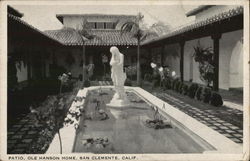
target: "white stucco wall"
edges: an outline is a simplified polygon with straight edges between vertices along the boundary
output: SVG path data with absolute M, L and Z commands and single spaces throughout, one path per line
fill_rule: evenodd
M 220 40 L 220 60 L 219 69 L 220 67 L 219 74 L 219 82 L 220 88 L 224 89 L 235 88 L 243 87 L 243 56 L 241 40 L 241 39 L 243 35 L 242 29 L 237 31 L 231 32 L 223 34 Z
M 76 28 L 80 29 L 81 27 L 81 25 L 84 19 L 84 17 L 78 16 L 65 16 L 63 19 L 63 24 L 66 28 L 67 27 L 73 28 L 78 29 Z M 87 21 L 90 22 L 114 22 L 114 23 L 118 21 L 119 21 L 116 27 L 116 29 L 120 29 L 120 27 L 121 27 L 123 23 L 127 21 L 127 18 L 100 18 L 90 17 L 92 18 L 87 18 Z
M 21 69 L 20 71 L 18 67 L 17 66 L 18 66 L 16 63 L 17 74 L 18 83 L 19 82 L 25 81 L 29 78 L 28 77 L 27 64 L 25 67 L 23 62 L 22 60 L 21 65 Z
M 242 37 L 242 30 L 238 30 L 240 31 L 235 31 L 227 33 L 222 34 L 222 36 L 220 40 L 220 46 L 219 53 L 220 51 L 219 62 L 219 88 L 228 90 L 230 88 L 238 88 L 243 87 L 243 59 L 242 46 L 240 41 Z M 193 47 L 198 45 L 197 44 L 198 40 L 200 41 L 201 46 L 208 47 L 213 47 L 213 40 L 209 37 L 204 37 L 206 38 L 197 39 L 185 42 L 184 53 L 184 81 L 188 81 L 193 78 L 193 82 L 195 82 L 201 84 L 206 84 L 200 79 L 200 75 L 198 67 L 198 63 L 194 61 L 193 56 L 194 51 Z M 232 57 L 232 53 L 234 53 L 233 55 Z

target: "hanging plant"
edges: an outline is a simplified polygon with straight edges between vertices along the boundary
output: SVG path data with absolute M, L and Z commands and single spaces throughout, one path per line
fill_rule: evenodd
M 199 40 L 196 47 L 194 47 L 194 52 L 193 56 L 196 63 L 197 61 L 199 64 L 200 79 L 208 85 L 206 86 L 211 86 L 209 85 L 213 82 L 214 76 L 214 71 L 213 58 L 214 52 L 213 54 L 213 49 L 211 47 L 207 47 L 205 48 L 200 45 L 200 41 Z

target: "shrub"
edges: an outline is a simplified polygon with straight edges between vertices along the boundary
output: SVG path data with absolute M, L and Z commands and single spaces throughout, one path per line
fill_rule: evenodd
M 161 78 L 159 74 L 160 73 L 154 72 L 152 78 L 153 76 L 153 85 L 154 87 L 159 86 Z
M 59 136 L 60 134 L 60 130 L 64 125 L 64 119 L 66 115 L 68 109 L 72 103 L 74 97 L 69 96 L 71 95 L 65 94 L 60 94 L 62 95 L 53 96 L 49 96 L 46 100 L 42 105 L 36 108 L 30 107 L 31 112 L 29 116 L 32 121 L 34 122 L 32 128 L 36 129 L 38 128 L 42 130 L 36 135 L 38 144 L 34 144 L 27 148 L 28 153 L 42 153 L 46 152 L 47 149 L 55 134 L 58 133 Z M 62 149 L 61 138 L 59 138 L 60 148 L 60 153 L 62 153 Z
M 125 73 L 126 71 L 127 77 L 128 77 L 133 80 L 136 80 L 137 70 L 137 69 L 136 65 L 132 65 L 134 66 L 129 66 L 125 68 Z
M 163 79 L 162 82 L 163 89 L 166 90 L 167 89 L 166 85 L 167 79 Z
M 82 82 L 82 77 L 83 79 L 82 74 L 79 74 L 78 78 L 80 82 L 81 80 Z
M 89 80 L 85 80 L 83 84 L 83 87 L 90 87 L 90 81 Z
M 125 86 L 132 86 L 132 84 L 131 80 L 127 78 L 125 82 Z
M 183 94 L 186 95 L 188 94 L 189 89 L 188 85 L 184 84 L 183 85 L 182 90 L 183 88 Z
M 199 84 L 194 83 L 193 82 L 189 88 L 188 95 L 190 98 L 194 98 L 197 90 L 199 86 L 197 85 Z
M 160 85 L 160 81 L 156 79 L 155 79 L 151 82 L 153 82 L 153 87 L 156 87 Z
M 176 81 L 174 80 L 172 80 L 171 85 L 171 89 L 174 90 L 175 85 Z
M 146 73 L 144 77 L 144 80 L 147 81 L 151 82 L 152 80 L 152 74 Z
M 111 81 L 113 80 L 109 77 L 105 77 L 104 80 L 107 81 Z
M 199 87 L 196 92 L 195 97 L 196 99 L 200 101 L 201 99 L 202 101 L 202 97 L 203 87 Z
M 167 79 L 166 79 L 165 83 L 166 83 L 165 87 L 166 85 L 166 89 L 171 89 L 172 82 L 173 80 L 169 78 Z
M 175 91 L 178 92 L 179 92 L 179 88 L 181 83 L 179 80 L 175 83 Z
M 178 90 L 178 91 L 181 95 L 183 92 L 183 87 L 184 83 L 182 82 L 180 82 Z
M 224 105 L 223 104 L 223 101 L 221 95 L 217 93 L 213 92 L 210 99 L 210 104 L 217 107 L 220 106 Z
M 205 103 L 209 103 L 210 102 L 211 94 L 211 89 L 209 88 L 205 88 L 203 94 L 203 102 Z
M 177 79 L 179 78 L 175 79 L 174 79 L 171 84 L 171 89 L 174 90 L 176 89 L 176 85 L 179 80 Z

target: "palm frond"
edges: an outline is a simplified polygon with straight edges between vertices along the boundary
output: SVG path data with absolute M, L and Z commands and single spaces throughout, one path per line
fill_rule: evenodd
M 76 31 L 81 35 L 81 36 L 83 39 L 84 41 L 84 38 L 91 39 L 93 39 L 98 36 L 92 34 L 91 31 L 92 30 L 88 23 L 89 22 L 85 19 L 83 19 L 81 24 L 81 28 Z
M 132 32 L 132 29 L 138 30 L 139 29 L 139 25 L 136 23 L 132 21 L 127 21 L 129 22 L 126 22 L 122 25 L 120 31 L 121 29 L 121 34 L 125 33 L 126 32 Z
M 150 37 L 155 38 L 153 37 L 158 37 L 158 34 L 156 32 L 150 31 L 143 31 L 141 39 L 141 41 L 144 41 L 149 38 L 150 40 Z

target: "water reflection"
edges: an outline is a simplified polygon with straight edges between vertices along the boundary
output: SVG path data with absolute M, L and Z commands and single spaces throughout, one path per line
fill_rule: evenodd
M 133 102 L 133 105 L 129 107 L 119 109 L 102 106 L 99 108 L 103 110 L 109 115 L 109 119 L 100 121 L 101 120 L 86 120 L 82 119 L 80 123 L 81 130 L 79 132 L 76 136 L 76 140 L 74 148 L 74 152 L 82 152 L 105 153 L 200 153 L 205 150 L 191 138 L 181 130 L 177 128 L 167 129 L 161 129 L 157 130 L 149 128 L 145 125 L 146 120 L 154 118 L 154 111 L 148 104 L 143 101 L 139 101 L 137 102 Z M 108 138 L 110 144 L 104 148 L 99 148 L 102 146 L 94 147 L 96 146 L 88 147 L 83 145 L 82 141 L 87 138 L 104 138 Z M 96 104 L 90 101 L 86 105 L 86 114 L 94 112 Z M 112 96 L 112 92 L 108 91 L 108 95 L 103 95 L 101 98 L 104 104 L 110 101 Z M 135 93 L 130 93 L 127 98 L 140 99 Z M 93 94 L 89 97 L 95 97 L 100 99 L 97 94 Z

